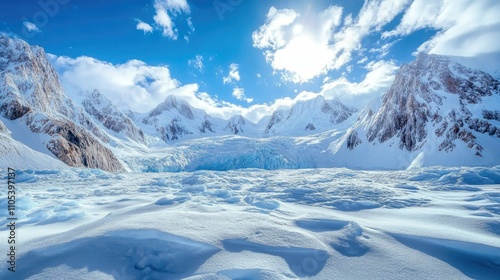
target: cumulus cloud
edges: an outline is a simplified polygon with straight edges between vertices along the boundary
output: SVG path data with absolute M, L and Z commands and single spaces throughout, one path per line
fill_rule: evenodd
M 75 58 L 50 56 L 52 63 L 64 79 L 73 85 L 86 91 L 99 90 L 119 107 L 123 109 L 130 109 L 137 112 L 146 112 L 152 109 L 159 103 L 175 90 L 181 88 L 180 82 L 171 77 L 169 69 L 164 66 L 150 66 L 138 60 L 132 60 L 123 64 L 115 65 L 89 57 L 81 57 Z
M 364 105 L 372 99 L 385 93 L 391 85 L 395 77 L 395 74 L 398 68 L 393 61 L 380 60 L 375 62 L 372 61 L 365 66 L 366 70 L 368 71 L 363 80 L 359 82 L 352 82 L 344 77 L 331 81 L 327 81 L 322 87 L 320 94 L 328 98 L 332 98 L 337 97 L 347 104 L 359 108 Z
M 296 19 L 298 15 L 295 11 L 287 9 L 278 10 L 274 7 L 271 7 L 267 15 L 267 22 L 256 31 L 252 35 L 253 43 L 255 47 L 262 49 L 268 48 L 276 50 L 285 46 L 287 42 L 285 39 L 285 32 L 284 28 L 290 26 Z
M 143 22 L 139 20 L 137 20 L 137 22 L 136 29 L 144 32 L 144 34 L 148 33 L 152 33 L 153 31 L 153 27 L 147 23 Z
M 249 103 L 253 102 L 253 98 L 248 98 L 245 96 L 245 92 L 243 88 L 237 87 L 235 87 L 232 94 L 235 98 L 241 101 L 247 101 L 245 102 Z
M 29 22 L 25 21 L 27 22 L 23 22 L 23 24 L 28 31 L 31 32 L 41 32 L 39 28 L 33 23 Z
M 400 14 L 408 4 L 410 0 L 367 0 L 354 20 L 350 14 L 342 18 L 343 10 L 340 6 L 331 6 L 318 14 L 312 14 L 302 15 L 292 9 L 278 9 L 271 7 L 267 15 L 266 23 L 253 32 L 252 37 L 254 47 L 262 49 L 267 62 L 271 65 L 276 72 L 280 73 L 284 80 L 299 83 L 307 82 L 314 78 L 325 74 L 329 71 L 338 69 L 350 61 L 353 52 L 361 50 L 361 43 L 364 38 L 374 32 L 381 32 L 382 28 Z
M 154 5 L 155 10 L 156 14 L 153 18 L 158 27 L 162 30 L 162 35 L 171 39 L 176 40 L 178 36 L 178 31 L 175 25 L 174 20 L 178 15 L 183 14 L 190 14 L 190 7 L 186 0 L 155 0 Z M 189 17 L 187 22 L 191 30 L 195 30 Z
M 80 91 L 92 91 L 97 89 L 121 109 L 143 113 L 148 112 L 164 101 L 167 96 L 174 95 L 186 101 L 193 106 L 204 110 L 212 116 L 228 119 L 235 115 L 242 115 L 251 121 L 256 122 L 263 117 L 271 114 L 277 109 L 290 108 L 295 101 L 290 98 L 279 99 L 269 104 L 259 104 L 248 107 L 244 107 L 221 100 L 217 97 L 204 92 L 199 92 L 198 84 L 189 84 L 183 85 L 177 80 L 172 77 L 167 66 L 150 66 L 141 61 L 133 60 L 123 64 L 116 65 L 89 57 L 83 57 L 73 58 L 62 56 L 49 55 L 50 61 L 63 78 L 68 94 L 78 98 Z M 245 101 L 252 102 L 243 95 L 245 91 L 241 90 Z
M 196 69 L 201 72 L 203 71 L 204 67 L 203 60 L 203 56 L 200 55 L 196 55 L 195 59 L 190 60 L 189 59 L 188 64 Z
M 232 63 L 229 67 L 229 72 L 228 76 L 224 77 L 223 78 L 223 82 L 224 84 L 238 82 L 236 81 L 240 81 L 240 76 L 238 68 L 238 64 Z
M 439 0 L 433 1 L 419 0 L 415 0 L 406 11 L 399 25 L 393 30 L 384 33 L 383 37 L 404 36 L 425 28 L 430 28 L 438 31 L 437 35 L 419 47 L 418 51 L 423 51 L 437 54 L 463 56 L 473 56 L 486 53 L 496 52 L 500 51 L 500 44 L 498 44 L 498 38 L 500 38 L 500 2 L 496 0 L 483 0 L 479 1 L 457 0 Z

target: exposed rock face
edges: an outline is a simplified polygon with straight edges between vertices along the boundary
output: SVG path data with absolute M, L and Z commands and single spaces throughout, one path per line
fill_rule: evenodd
M 8 119 L 13 120 L 17 119 L 22 117 L 28 113 L 31 112 L 31 108 L 15 99 L 3 98 L 2 103 L 0 107 L 0 112 L 2 116 Z
M 285 133 L 288 131 L 324 131 L 332 128 L 333 126 L 342 123 L 358 110 L 348 107 L 341 102 L 337 98 L 330 100 L 325 100 L 323 96 L 319 95 L 315 97 L 307 100 L 302 100 L 293 105 L 291 109 L 285 110 L 278 110 L 273 113 L 265 129 L 265 134 L 274 133 Z
M 173 95 L 167 97 L 165 101 L 161 103 L 144 118 L 142 119 L 142 123 L 147 126 L 151 127 L 155 130 L 162 140 L 166 142 L 178 140 L 186 136 L 213 133 L 216 131 L 210 117 L 202 110 L 193 108 L 185 100 L 179 100 Z
M 215 132 L 213 128 L 212 129 L 213 124 L 208 120 L 204 120 L 206 121 L 203 121 L 200 128 L 199 129 L 201 133 L 214 132 Z
M 122 134 L 130 139 L 140 143 L 144 143 L 144 134 L 142 130 L 138 128 L 132 120 L 117 108 L 104 96 L 97 90 L 96 90 L 91 93 L 87 94 L 82 102 L 83 107 L 87 113 L 95 118 L 108 129 L 115 132 L 115 133 Z
M 305 130 L 308 130 L 313 131 L 317 129 L 315 127 L 314 124 L 310 123 L 306 126 Z
M 48 149 L 57 157 L 70 166 L 81 166 L 106 170 L 111 171 L 119 171 L 123 170 L 123 167 L 111 151 L 100 144 L 97 140 L 84 130 L 72 124 L 66 124 L 58 126 L 47 127 L 54 137 L 47 143 Z
M 348 149 L 352 150 L 353 149 L 358 145 L 362 143 L 362 141 L 358 136 L 358 132 L 356 131 L 352 131 L 348 133 L 347 142 L 346 141 Z
M 285 116 L 284 118 L 285 112 L 281 110 L 279 111 L 274 111 L 272 115 L 267 126 L 266 125 L 265 133 L 268 134 L 275 125 L 282 122 L 285 118 Z
M 179 119 L 172 119 L 170 123 L 163 126 L 159 126 L 158 129 L 159 132 L 162 140 L 166 142 L 170 140 L 178 140 L 180 136 L 192 134 L 192 132 L 185 130 L 179 123 Z
M 233 116 L 228 122 L 227 126 L 223 129 L 226 131 L 229 131 L 236 135 L 236 134 L 240 134 L 244 132 L 243 126 L 244 127 L 246 123 L 246 122 L 244 118 L 240 115 L 236 115 L 238 116 Z
M 476 140 L 475 132 L 500 137 L 500 130 L 491 120 L 498 120 L 499 116 L 498 110 L 482 110 L 481 115 L 475 112 L 478 105 L 484 104 L 486 97 L 498 96 L 500 92 L 500 82 L 488 74 L 480 71 L 468 68 L 453 62 L 445 57 L 421 53 L 414 62 L 401 67 L 391 87 L 383 98 L 380 110 L 371 118 L 364 123 L 369 123 L 366 135 L 368 141 L 383 143 L 390 140 L 396 139 L 400 149 L 411 151 L 418 151 L 430 138 L 439 140 L 439 151 L 453 151 L 457 140 L 464 142 L 469 149 L 474 149 L 477 156 L 482 156 L 483 148 Z M 347 143 L 348 148 L 352 149 L 356 146 L 355 135 L 351 134 L 348 138 Z
M 188 119 L 194 119 L 194 114 L 191 106 L 184 101 L 183 100 L 179 100 L 174 96 L 171 95 L 167 97 L 165 101 L 160 104 L 154 109 L 149 113 L 149 118 L 153 118 L 153 117 L 161 115 L 164 112 L 172 111 L 174 110 L 176 111 Z
M 45 52 L 40 47 L 31 47 L 24 41 L 10 38 L 0 33 L 0 112 L 2 116 L 10 120 L 20 119 L 32 132 L 49 135 L 51 139 L 44 143 L 55 156 L 70 166 L 81 167 L 99 168 L 109 171 L 120 171 L 124 168 L 110 150 L 99 141 L 107 142 L 108 140 L 104 132 L 67 97 L 59 81 L 59 77 L 48 61 Z
M 2 121 L 0 121 L 0 133 L 8 132 L 7 131 L 7 129 Z

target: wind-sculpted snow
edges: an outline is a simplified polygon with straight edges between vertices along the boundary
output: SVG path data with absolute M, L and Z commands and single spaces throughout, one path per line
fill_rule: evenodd
M 500 166 L 491 168 L 430 168 L 391 172 L 381 171 L 359 171 L 344 169 L 257 170 L 207 171 L 164 173 L 108 173 L 100 170 L 84 169 L 52 170 L 26 170 L 17 172 L 18 206 L 18 231 L 23 237 L 17 250 L 19 279 L 299 279 L 494 279 L 500 272 L 500 247 L 498 243 L 500 232 Z M 12 279 L 5 263 L 0 263 L 0 279 Z M 8 214 L 0 212 L 0 223 L 6 224 Z M 0 235 L 6 236 L 7 232 L 2 228 Z M 0 209 L 8 206 L 0 203 Z

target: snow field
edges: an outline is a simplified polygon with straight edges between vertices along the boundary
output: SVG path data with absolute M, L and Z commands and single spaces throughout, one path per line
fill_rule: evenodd
M 76 169 L 45 171 L 24 170 L 17 173 L 18 199 L 18 271 L 13 278 L 2 262 L 0 269 L 0 279 L 339 279 L 421 279 L 425 278 L 456 279 L 494 279 L 500 272 L 500 167 L 488 168 L 430 168 L 391 172 L 338 169 L 265 170 L 203 171 L 175 173 L 130 173 L 114 174 L 98 170 Z M 6 225 L 6 213 L 0 213 L 0 221 Z M 6 236 L 6 231 L 2 229 L 0 236 Z

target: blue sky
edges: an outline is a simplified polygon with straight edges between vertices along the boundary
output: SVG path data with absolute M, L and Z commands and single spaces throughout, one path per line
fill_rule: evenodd
M 349 1 L 319 0 L 313 1 L 193 0 L 95 1 L 72 0 L 4 1 L 0 2 L 0 31 L 25 40 L 31 44 L 45 48 L 56 68 L 66 80 L 85 90 L 97 88 L 121 107 L 143 112 L 149 110 L 170 94 L 176 94 L 214 115 L 226 117 L 232 114 L 241 114 L 255 121 L 275 109 L 290 106 L 295 100 L 321 94 L 328 98 L 338 97 L 347 104 L 359 107 L 385 92 L 390 85 L 399 66 L 412 60 L 417 50 L 446 55 L 471 56 L 493 54 L 497 57 L 500 47 L 496 38 L 500 38 L 499 1 L 491 0 L 464 1 L 456 0 L 383 0 Z

